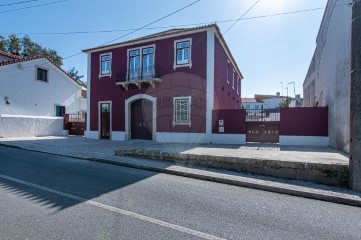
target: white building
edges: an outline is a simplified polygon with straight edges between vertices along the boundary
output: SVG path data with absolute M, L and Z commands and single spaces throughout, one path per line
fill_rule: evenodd
M 244 109 L 272 109 L 279 108 L 281 102 L 287 97 L 280 96 L 279 92 L 278 91 L 276 95 L 263 95 L 255 94 L 255 98 L 242 98 L 242 105 Z
M 330 146 L 349 152 L 350 138 L 350 103 L 351 69 L 351 57 L 352 19 L 352 7 L 349 3 L 353 1 L 343 0 L 329 0 L 326 8 L 316 41 L 317 45 L 304 82 L 303 87 L 304 107 L 317 107 L 329 106 L 329 128 Z
M 4 62 L 4 57 L 11 58 L 11 55 L 6 56 L 0 55 L 3 56 L 3 61 L 0 60 L 0 137 L 36 136 L 43 135 L 63 135 L 63 115 L 66 113 L 76 113 L 86 111 L 86 100 L 84 92 L 86 89 L 64 71 L 43 57 L 23 58 L 18 58 L 6 59 Z

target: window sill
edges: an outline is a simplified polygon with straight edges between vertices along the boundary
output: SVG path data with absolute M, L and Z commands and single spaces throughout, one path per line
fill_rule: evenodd
M 174 70 L 177 68 L 187 67 L 192 68 L 192 63 L 188 63 L 190 64 L 174 64 L 173 66 Z
M 173 121 L 172 126 L 173 124 L 173 128 L 174 127 L 178 125 L 183 126 L 187 126 L 191 127 L 191 123 L 190 122 L 188 123 L 177 123 Z
M 106 77 L 111 77 L 111 73 L 109 74 L 99 74 L 98 78 L 99 76 L 99 78 Z

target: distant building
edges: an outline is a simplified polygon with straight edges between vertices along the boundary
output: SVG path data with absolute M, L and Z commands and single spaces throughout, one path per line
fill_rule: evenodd
M 255 94 L 254 98 L 242 98 L 242 108 L 247 109 L 272 109 L 279 108 L 281 102 L 287 97 L 282 96 L 281 97 L 279 92 L 277 92 L 276 95 L 265 95 Z

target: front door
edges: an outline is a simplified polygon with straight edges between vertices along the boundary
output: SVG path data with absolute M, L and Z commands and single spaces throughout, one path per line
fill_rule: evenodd
M 131 138 L 134 139 L 139 139 L 152 140 L 153 125 L 152 112 L 152 102 L 148 100 L 144 99 L 134 101 L 131 105 Z
M 100 138 L 103 139 L 110 139 L 110 103 L 101 103 L 100 106 Z

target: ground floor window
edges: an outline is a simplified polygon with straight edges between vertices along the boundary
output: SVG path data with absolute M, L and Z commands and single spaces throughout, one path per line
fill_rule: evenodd
M 56 104 L 55 115 L 58 117 L 63 117 L 65 113 L 65 106 L 57 105 Z
M 185 97 L 174 97 L 173 101 L 174 105 L 174 111 L 173 126 L 176 125 L 191 125 L 191 118 L 190 120 L 191 112 L 191 97 L 189 96 Z

